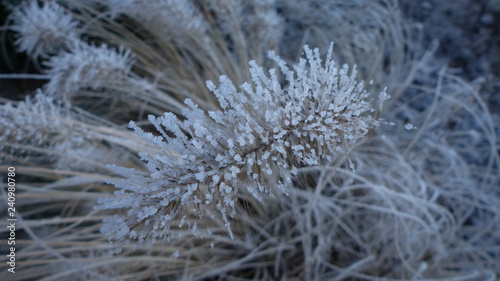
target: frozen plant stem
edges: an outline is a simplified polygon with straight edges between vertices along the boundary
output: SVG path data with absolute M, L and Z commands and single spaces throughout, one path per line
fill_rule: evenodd
M 321 61 L 318 50 L 304 47 L 306 57 L 291 69 L 272 51 L 268 57 L 277 63 L 286 80 L 286 87 L 281 86 L 275 69 L 270 69 L 267 74 L 253 60 L 249 62 L 253 84 L 245 83 L 240 86 L 241 93 L 226 76 L 221 76 L 219 88 L 210 80 L 206 85 L 217 97 L 221 110 L 206 113 L 188 99 L 184 102 L 188 107 L 182 112 L 186 120 L 180 121 L 172 112 L 160 117 L 149 116 L 150 121 L 156 128 L 160 135 L 145 132 L 130 121 L 130 128 L 164 153 L 158 154 L 143 152 L 139 155 L 147 164 L 147 172 L 120 167 L 112 167 L 124 179 L 108 181 L 118 189 L 113 197 L 101 199 L 99 209 L 128 209 L 126 213 L 118 214 L 105 219 L 101 231 L 107 235 L 111 241 L 126 242 L 135 239 L 139 241 L 174 238 L 173 227 L 190 231 L 193 235 L 197 235 L 197 220 L 208 216 L 212 219 L 222 218 L 229 233 L 233 239 L 229 220 L 235 213 L 235 206 L 239 190 L 245 189 L 260 201 L 262 197 L 282 193 L 286 195 L 298 167 L 315 166 L 329 160 L 332 154 L 340 152 L 380 123 L 369 114 L 374 111 L 367 98 L 371 95 L 364 89 L 364 82 L 357 82 L 355 67 L 350 74 L 347 64 L 338 69 L 332 57 L 332 43 L 325 64 Z M 389 97 L 384 90 L 380 95 L 380 104 Z

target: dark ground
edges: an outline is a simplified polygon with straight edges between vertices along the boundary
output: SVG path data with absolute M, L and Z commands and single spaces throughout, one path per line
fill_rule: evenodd
M 423 42 L 426 47 L 436 38 L 439 42 L 439 48 L 436 54 L 436 59 L 441 59 L 448 63 L 449 68 L 465 80 L 470 81 L 480 78 L 486 79 L 481 91 L 484 98 L 488 100 L 492 112 L 500 113 L 500 0 L 429 0 L 423 1 L 401 0 L 400 4 L 403 12 L 412 22 L 423 24 L 424 35 Z

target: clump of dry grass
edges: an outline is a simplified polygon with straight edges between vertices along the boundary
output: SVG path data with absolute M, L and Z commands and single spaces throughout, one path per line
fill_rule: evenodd
M 99 85 L 73 84 L 64 104 L 45 96 L 40 104 L 32 99 L 11 103 L 1 99 L 0 145 L 6 149 L 2 151 L 0 170 L 5 172 L 8 166 L 16 166 L 16 206 L 18 222 L 16 230 L 16 275 L 1 271 L 0 278 L 11 280 L 338 280 L 493 280 L 499 275 L 500 193 L 498 114 L 490 112 L 479 92 L 481 81 L 463 81 L 432 60 L 432 50 L 426 53 L 420 50 L 417 29 L 404 22 L 394 1 L 341 2 L 311 1 L 310 5 L 288 1 L 249 1 L 236 6 L 224 1 L 192 1 L 185 14 L 197 16 L 197 25 L 182 26 L 182 14 L 161 29 L 156 24 L 171 10 L 160 10 L 150 21 L 137 11 L 118 10 L 118 6 L 106 6 L 111 0 L 94 5 L 87 1 L 59 1 L 62 10 L 77 21 L 81 44 L 108 44 L 110 51 L 121 46 L 135 56 L 128 70 L 100 76 Z M 159 240 L 153 245 L 131 243 L 123 245 L 120 255 L 109 256 L 108 240 L 100 231 L 105 213 L 95 209 L 98 198 L 107 197 L 112 202 L 114 188 L 104 182 L 123 180 L 105 165 L 114 164 L 142 171 L 149 170 L 137 153 L 161 154 L 166 152 L 144 140 L 124 126 L 132 119 L 148 133 L 153 126 L 142 118 L 148 114 L 159 116 L 168 111 L 183 119 L 184 99 L 189 98 L 205 112 L 222 109 L 218 99 L 205 85 L 205 80 L 216 80 L 224 74 L 237 86 L 252 79 L 247 63 L 252 59 L 266 68 L 275 67 L 265 54 L 273 48 L 286 60 L 293 63 L 300 55 L 299 48 L 306 43 L 326 51 L 330 41 L 337 42 L 333 54 L 337 61 L 358 65 L 360 79 L 372 80 L 375 94 L 387 86 L 392 99 L 376 114 L 394 126 L 384 125 L 369 131 L 360 139 L 318 166 L 300 166 L 287 185 L 288 195 L 275 194 L 275 198 L 256 198 L 243 188 L 235 194 L 234 217 L 230 219 L 233 239 L 227 234 L 226 223 L 223 218 L 197 219 L 197 227 L 208 231 L 196 236 L 186 228 L 173 232 L 183 239 Z M 59 50 L 60 57 L 72 55 L 70 43 Z M 71 68 L 62 68 L 62 76 L 74 74 Z M 6 195 L 3 187 L 1 208 L 6 209 Z M 173 219 L 172 224 L 181 224 L 181 217 Z M 280 86 L 287 87 L 284 78 Z

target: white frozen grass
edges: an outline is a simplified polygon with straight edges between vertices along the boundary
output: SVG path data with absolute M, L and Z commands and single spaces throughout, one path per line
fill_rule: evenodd
M 93 169 L 104 171 L 109 170 L 105 166 L 109 158 L 126 160 L 126 155 L 133 151 L 139 152 L 141 147 L 151 149 L 141 139 L 130 132 L 120 130 L 118 126 L 111 124 L 106 124 L 104 120 L 89 114 L 84 115 L 81 111 L 71 110 L 55 102 L 53 98 L 40 91 L 32 98 L 28 96 L 25 100 L 15 104 L 9 102 L 2 104 L 2 110 L 0 114 L 0 122 L 2 126 L 0 130 L 0 146 L 2 150 L 0 158 L 3 162 L 26 162 L 30 165 L 37 165 L 50 164 L 67 169 L 73 167 L 78 170 Z M 123 148 L 127 149 L 122 157 L 118 151 Z
M 480 91 L 481 79 L 467 83 L 432 61 L 431 52 L 419 52 L 418 39 L 397 12 L 397 3 L 392 1 L 314 1 L 309 7 L 290 1 L 250 1 L 248 5 L 235 6 L 223 1 L 214 1 L 207 5 L 190 2 L 206 23 L 209 42 L 202 36 L 172 37 L 168 40 L 146 23 L 117 15 L 114 21 L 105 7 L 83 5 L 84 1 L 62 1 L 77 11 L 71 16 L 79 20 L 89 38 L 99 39 L 116 49 L 121 45 L 135 55 L 135 61 L 127 60 L 126 71 L 103 67 L 102 78 L 126 74 L 127 79 L 117 81 L 101 80 L 98 88 L 89 83 L 68 95 L 71 108 L 43 94 L 18 103 L 0 99 L 0 143 L 2 147 L 0 170 L 5 171 L 9 165 L 16 165 L 16 208 L 19 221 L 16 236 L 18 271 L 14 276 L 3 270 L 0 277 L 10 280 L 389 280 L 496 280 L 500 274 L 500 196 L 499 113 L 489 111 Z M 226 221 L 208 208 L 205 217 L 191 216 L 187 211 L 171 220 L 172 225 L 179 226 L 169 241 L 158 239 L 154 245 L 132 242 L 122 245 L 120 254 L 109 256 L 108 238 L 100 233 L 104 221 L 114 217 L 95 209 L 99 197 L 116 208 L 127 203 L 116 198 L 115 189 L 104 181 L 120 182 L 120 187 L 141 191 L 137 183 L 129 185 L 104 164 L 111 163 L 134 170 L 146 180 L 152 165 L 141 161 L 137 154 L 145 151 L 149 156 L 170 154 L 174 160 L 180 149 L 169 145 L 184 138 L 184 144 L 194 144 L 197 134 L 187 125 L 202 119 L 202 112 L 227 112 L 228 108 L 240 109 L 240 114 L 253 113 L 251 103 L 272 107 L 272 102 L 265 102 L 267 85 L 274 85 L 285 94 L 293 93 L 289 78 L 264 76 L 255 65 L 272 68 L 275 61 L 266 59 L 267 48 L 277 44 L 283 58 L 293 65 L 299 48 L 306 43 L 326 51 L 330 40 L 337 43 L 332 55 L 336 61 L 357 62 L 360 80 L 374 80 L 372 93 L 378 94 L 386 85 L 392 98 L 382 110 L 374 112 L 393 126 L 383 124 L 359 134 L 357 139 L 319 166 L 296 162 L 297 170 L 285 186 L 288 196 L 276 191 L 274 197 L 258 196 L 243 187 L 233 194 L 234 216 Z M 150 122 L 141 120 L 145 114 L 163 115 L 164 111 L 172 111 L 186 128 L 175 136 L 166 132 L 162 137 L 170 142 L 149 143 L 122 125 L 134 118 L 145 136 L 154 129 Z M 255 77 L 263 85 L 262 100 L 249 100 L 240 107 L 231 98 L 237 91 L 220 92 L 232 82 L 237 86 Z M 241 16 L 245 10 L 260 16 L 261 11 L 275 14 L 276 25 L 259 26 L 253 18 Z M 228 132 L 238 132 L 238 127 L 217 125 L 202 127 L 209 131 L 199 136 L 213 135 L 223 128 Z M 276 41 L 256 40 L 267 27 L 284 37 Z M 215 80 L 224 74 L 223 87 L 205 86 L 205 80 Z M 251 117 L 262 126 L 275 119 L 255 114 Z M 188 97 L 193 103 L 190 110 L 184 110 L 182 103 Z M 309 99 L 316 107 L 322 105 L 320 96 Z M 117 210 L 115 224 L 127 217 Z M 145 186 L 152 187 L 158 182 L 149 177 Z M 217 149 L 230 153 L 230 143 Z M 71 51 L 72 45 L 65 50 L 55 55 L 62 56 Z M 256 59 L 250 72 L 247 63 L 250 59 Z M 266 188 L 276 188 L 268 178 Z M 96 49 L 112 52 L 100 44 Z M 2 202 L 6 202 L 5 191 L 2 187 Z M 233 240 L 226 227 L 229 221 Z M 68 77 L 76 74 L 66 68 Z M 233 145 L 240 145 L 235 134 Z M 122 230 L 115 238 L 129 233 Z M 160 127 L 160 119 L 151 118 Z M 363 107 L 360 99 L 354 105 Z
M 181 217 L 178 228 L 191 230 L 197 236 L 197 223 L 189 217 L 203 218 L 218 215 L 224 220 L 230 236 L 234 238 L 228 219 L 236 215 L 235 204 L 240 190 L 245 188 L 259 201 L 264 196 L 274 197 L 276 193 L 288 194 L 288 187 L 300 166 L 317 166 L 330 161 L 332 156 L 343 152 L 381 123 L 370 115 L 375 111 L 367 98 L 372 95 L 365 90 L 363 81 L 357 82 L 355 67 L 349 72 L 348 65 L 338 68 L 332 58 L 333 43 L 325 62 L 321 60 L 318 49 L 311 50 L 308 46 L 304 47 L 306 57 L 291 69 L 271 51 L 269 55 L 279 66 L 286 79 L 286 88 L 281 88 L 275 69 L 270 69 L 267 74 L 253 61 L 249 61 L 252 83 L 242 83 L 240 93 L 226 76 L 221 76 L 219 89 L 209 80 L 207 86 L 217 98 L 222 110 L 205 112 L 190 100 L 186 100 L 187 109 L 183 111 L 184 121 L 180 121 L 172 112 L 160 117 L 149 116 L 149 120 L 160 135 L 145 132 L 132 121 L 129 125 L 143 138 L 158 148 L 161 154 L 152 154 L 148 151 L 141 152 L 141 159 L 147 163 L 148 172 L 117 167 L 113 169 L 125 179 L 109 182 L 119 188 L 115 197 L 101 199 L 99 209 L 127 209 L 123 215 L 106 218 L 102 231 L 113 241 L 172 239 L 178 238 L 172 222 Z M 389 97 L 384 89 L 379 95 L 378 108 Z
M 70 51 L 61 53 L 52 57 L 44 65 L 49 68 L 47 73 L 50 77 L 50 81 L 46 85 L 46 93 L 52 96 L 57 96 L 60 100 L 69 101 L 69 96 L 76 93 L 79 89 L 88 88 L 95 90 L 105 88 L 108 84 L 113 85 L 127 80 L 130 71 L 134 61 L 129 51 L 120 48 L 119 50 L 109 49 L 105 44 L 99 47 L 88 45 L 85 43 L 80 42 L 73 44 Z
M 11 17 L 13 21 L 12 30 L 16 32 L 18 36 L 16 44 L 19 50 L 25 52 L 32 57 L 36 59 L 40 56 L 46 57 L 50 54 L 54 54 L 78 40 L 82 32 L 78 27 L 78 22 L 60 6 L 56 3 L 47 1 L 43 3 L 40 7 L 37 1 L 31 0 L 23 2 L 12 14 Z

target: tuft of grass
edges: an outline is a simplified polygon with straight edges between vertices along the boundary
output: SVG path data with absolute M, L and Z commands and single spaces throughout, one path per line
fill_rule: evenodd
M 426 50 L 421 45 L 422 29 L 404 20 L 395 1 L 266 1 L 248 1 L 235 4 L 225 1 L 133 1 L 132 10 L 113 1 L 84 1 L 60 0 L 58 13 L 76 23 L 75 44 L 46 45 L 48 36 L 19 51 L 30 51 L 54 90 L 17 101 L 0 98 L 0 172 L 16 166 L 16 275 L 0 271 L 0 278 L 12 280 L 460 280 L 495 280 L 499 275 L 500 196 L 499 113 L 490 111 L 481 90 L 482 80 L 463 81 L 434 57 L 435 45 Z M 305 49 L 309 65 L 299 62 L 301 45 L 311 45 L 326 53 L 331 41 L 337 42 L 329 57 L 340 64 L 357 65 L 357 80 L 373 81 L 373 85 L 360 85 L 345 72 L 343 81 L 354 99 L 343 101 L 361 110 L 358 118 L 371 124 L 338 153 L 324 153 L 330 157 L 308 164 L 306 158 L 292 159 L 298 152 L 290 150 L 268 161 L 270 167 L 280 162 L 297 166 L 288 181 L 281 180 L 283 192 L 272 192 L 274 198 L 239 185 L 231 197 L 233 216 L 198 216 L 185 210 L 169 222 L 178 227 L 185 215 L 192 220 L 191 226 L 170 231 L 171 241 L 157 239 L 154 245 L 132 241 L 123 244 L 119 255 L 108 255 L 114 248 L 100 231 L 113 217 L 93 208 L 105 201 L 108 208 L 128 207 L 115 196 L 116 188 L 106 182 L 119 183 L 122 190 L 135 186 L 136 198 L 147 192 L 106 165 L 114 164 L 143 177 L 149 189 L 159 182 L 149 176 L 160 161 L 155 155 L 170 155 L 174 160 L 182 154 L 182 145 L 194 145 L 193 141 L 223 131 L 227 133 L 225 147 L 211 149 L 230 151 L 228 139 L 236 146 L 243 133 L 234 124 L 246 111 L 260 127 L 273 119 L 283 128 L 288 98 L 295 106 L 303 94 L 312 93 L 295 113 L 307 120 L 306 111 L 331 104 L 314 90 L 326 88 L 322 83 L 301 91 L 326 54 Z M 72 85 L 64 100 L 59 99 L 56 80 L 62 77 L 79 77 L 87 72 L 74 71 L 83 64 L 57 69 L 53 63 L 78 51 L 77 46 L 94 49 L 86 54 L 89 70 L 100 74 Z M 278 191 L 278 176 L 288 171 L 285 167 L 273 167 L 271 176 L 252 168 L 265 189 Z M 126 55 L 124 67 L 113 68 L 98 63 L 99 53 Z M 392 98 L 372 114 L 364 101 L 372 99 L 386 87 Z M 24 19 L 12 16 L 6 26 L 22 38 Z M 26 5 L 38 12 L 56 3 L 29 1 Z M 213 117 L 234 110 L 220 125 L 202 112 L 212 112 Z M 6 183 L 3 177 L 0 208 L 7 208 Z M 215 154 L 200 165 L 190 162 L 195 168 L 217 162 Z M 126 127 L 132 119 L 144 139 Z M 280 114 L 266 116 L 263 107 L 271 107 Z M 266 95 L 276 89 L 279 99 L 265 100 Z M 238 92 L 232 85 L 241 85 L 246 81 L 255 81 Z M 296 137 L 289 140 L 313 145 L 317 143 Z M 262 69 L 278 68 L 283 71 L 266 74 Z M 292 71 L 308 79 L 290 79 Z M 234 176 L 238 182 L 248 177 L 242 172 Z M 219 88 L 205 81 L 217 81 L 223 75 Z M 152 136 L 158 127 L 164 130 L 163 136 Z M 327 82 L 334 75 L 326 70 L 323 74 Z M 144 118 L 149 115 L 164 116 L 165 111 L 171 117 Z M 333 152 L 339 143 L 334 139 L 330 147 Z M 197 19 L 186 24 L 186 14 Z M 209 132 L 197 135 L 195 127 Z M 155 233 L 143 225 L 140 230 Z M 44 30 L 52 30 L 48 20 Z M 208 122 L 202 126 L 195 125 L 203 120 Z M 3 236 L 8 228 L 0 227 Z M 221 211 L 215 205 L 211 212 Z M 195 221 L 198 232 L 192 232 Z M 272 49 L 276 55 L 266 56 Z M 227 234 L 229 222 L 232 236 Z M 296 68 L 284 68 L 285 63 Z

